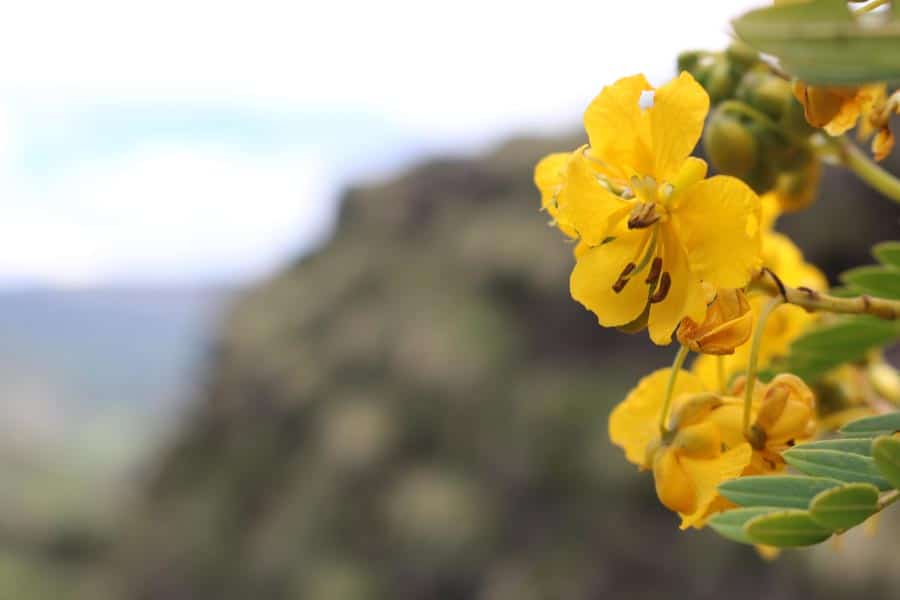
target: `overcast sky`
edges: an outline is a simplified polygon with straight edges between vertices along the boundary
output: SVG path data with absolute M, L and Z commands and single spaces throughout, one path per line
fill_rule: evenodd
M 0 23 L 0 236 L 0 286 L 28 284 L 75 285 L 241 281 L 265 274 L 287 258 L 326 239 L 333 220 L 337 188 L 351 178 L 383 176 L 425 153 L 478 151 L 512 133 L 552 132 L 577 123 L 586 104 L 602 86 L 623 75 L 644 71 L 656 84 L 673 75 L 676 52 L 690 48 L 722 48 L 728 41 L 728 18 L 765 2 L 689 0 L 669 2 L 503 2 L 469 1 L 252 2 L 158 1 L 152 3 L 88 0 L 67 3 L 30 0 L 5 6 Z

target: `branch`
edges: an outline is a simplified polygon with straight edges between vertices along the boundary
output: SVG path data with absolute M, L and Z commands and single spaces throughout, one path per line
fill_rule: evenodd
M 805 287 L 794 288 L 784 285 L 777 275 L 765 267 L 754 283 L 755 286 L 774 296 L 781 296 L 785 303 L 796 305 L 811 311 L 822 311 L 841 314 L 866 314 L 887 320 L 893 320 L 900 317 L 900 301 L 874 297 L 867 295 L 846 298 L 833 296 Z

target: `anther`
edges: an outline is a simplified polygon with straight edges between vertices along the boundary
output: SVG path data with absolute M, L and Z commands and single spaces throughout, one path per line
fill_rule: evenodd
M 631 212 L 627 224 L 629 229 L 639 229 L 648 227 L 654 224 L 660 220 L 660 216 L 657 212 L 655 203 L 651 202 L 645 202 L 637 204 Z
M 650 296 L 649 300 L 650 304 L 662 302 L 666 297 L 669 291 L 671 284 L 671 278 L 669 272 L 663 272 L 658 283 L 657 290 Z
M 620 293 L 624 289 L 627 284 L 629 280 L 628 276 L 630 275 L 632 271 L 636 268 L 636 264 L 630 261 L 623 270 L 620 275 L 616 282 L 613 284 L 612 288 L 615 293 Z
M 655 285 L 658 281 L 660 277 L 662 270 L 662 259 L 659 257 L 655 257 L 652 262 L 647 278 L 645 282 L 650 285 Z

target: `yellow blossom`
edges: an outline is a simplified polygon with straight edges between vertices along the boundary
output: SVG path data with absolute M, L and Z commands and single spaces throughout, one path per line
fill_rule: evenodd
M 753 314 L 746 296 L 742 290 L 736 289 L 718 290 L 714 301 L 709 306 L 704 320 L 700 325 L 688 317 L 683 320 L 677 332 L 677 338 L 681 344 L 689 347 L 692 351 L 705 354 L 720 355 L 733 354 L 735 349 L 748 341 L 752 330 Z
M 706 307 L 701 281 L 718 288 L 742 288 L 760 266 L 759 201 L 754 191 L 733 177 L 719 176 L 706 179 L 706 163 L 689 155 L 700 136 L 709 106 L 708 95 L 687 71 L 655 91 L 651 108 L 641 108 L 641 95 L 653 90 L 643 75 L 628 76 L 603 89 L 586 110 L 584 120 L 590 146 L 571 155 L 551 155 L 539 163 L 536 175 L 543 196 L 555 198 L 555 206 L 547 209 L 565 232 L 577 234 L 583 244 L 570 280 L 571 295 L 596 315 L 601 326 L 625 326 L 640 317 L 648 306 L 647 325 L 652 341 L 667 345 L 675 328 L 685 316 L 702 322 Z M 559 168 L 565 161 L 566 171 L 561 175 Z
M 894 136 L 889 126 L 889 117 L 897 110 L 896 101 L 888 101 L 886 83 L 876 83 L 855 87 L 810 86 L 800 81 L 795 81 L 793 87 L 794 95 L 803 106 L 806 119 L 812 125 L 823 129 L 832 136 L 841 135 L 859 123 L 859 135 L 861 139 L 866 139 L 875 133 L 872 143 L 872 150 L 876 160 L 881 161 L 891 152 L 894 144 Z
M 816 431 L 816 410 L 814 394 L 802 379 L 791 374 L 780 374 L 767 384 L 757 383 L 754 387 L 755 403 L 754 417 L 748 433 L 750 442 L 754 450 L 753 461 L 749 470 L 744 474 L 758 474 L 782 470 L 785 463 L 780 453 L 798 443 L 811 439 Z M 730 393 L 737 395 L 742 394 L 746 383 L 744 379 L 737 380 Z
M 815 127 L 822 128 L 831 135 L 836 136 L 844 133 L 856 125 L 861 116 L 865 118 L 875 106 L 886 101 L 886 85 L 879 83 L 855 87 L 821 86 L 810 86 L 799 80 L 793 83 L 794 95 L 804 108 L 804 113 L 808 122 Z
M 682 517 L 681 528 L 702 527 L 711 511 L 724 509 L 717 488 L 720 483 L 740 475 L 751 462 L 751 446 L 740 437 L 740 401 L 735 398 L 724 398 L 707 393 L 700 379 L 685 371 L 680 372 L 675 383 L 672 416 L 668 432 L 664 437 L 657 425 L 671 369 L 661 369 L 642 379 L 610 416 L 609 429 L 611 440 L 625 450 L 626 458 L 643 469 L 652 468 L 657 493 L 662 503 Z

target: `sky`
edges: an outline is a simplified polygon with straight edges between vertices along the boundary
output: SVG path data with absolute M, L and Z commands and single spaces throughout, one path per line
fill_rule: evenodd
M 284 262 L 325 242 L 333 229 L 340 188 L 353 180 L 382 178 L 434 153 L 478 153 L 514 134 L 554 133 L 576 126 L 587 103 L 605 85 L 626 74 L 644 72 L 657 84 L 673 75 L 676 53 L 691 48 L 722 49 L 728 42 L 728 19 L 766 2 L 689 0 L 670 2 L 557 1 L 540 3 L 461 0 L 451 3 L 394 0 L 335 2 L 222 2 L 158 0 L 152 3 L 88 0 L 67 3 L 31 0 L 4 7 L 0 28 L 0 287 L 239 283 L 265 276 Z

